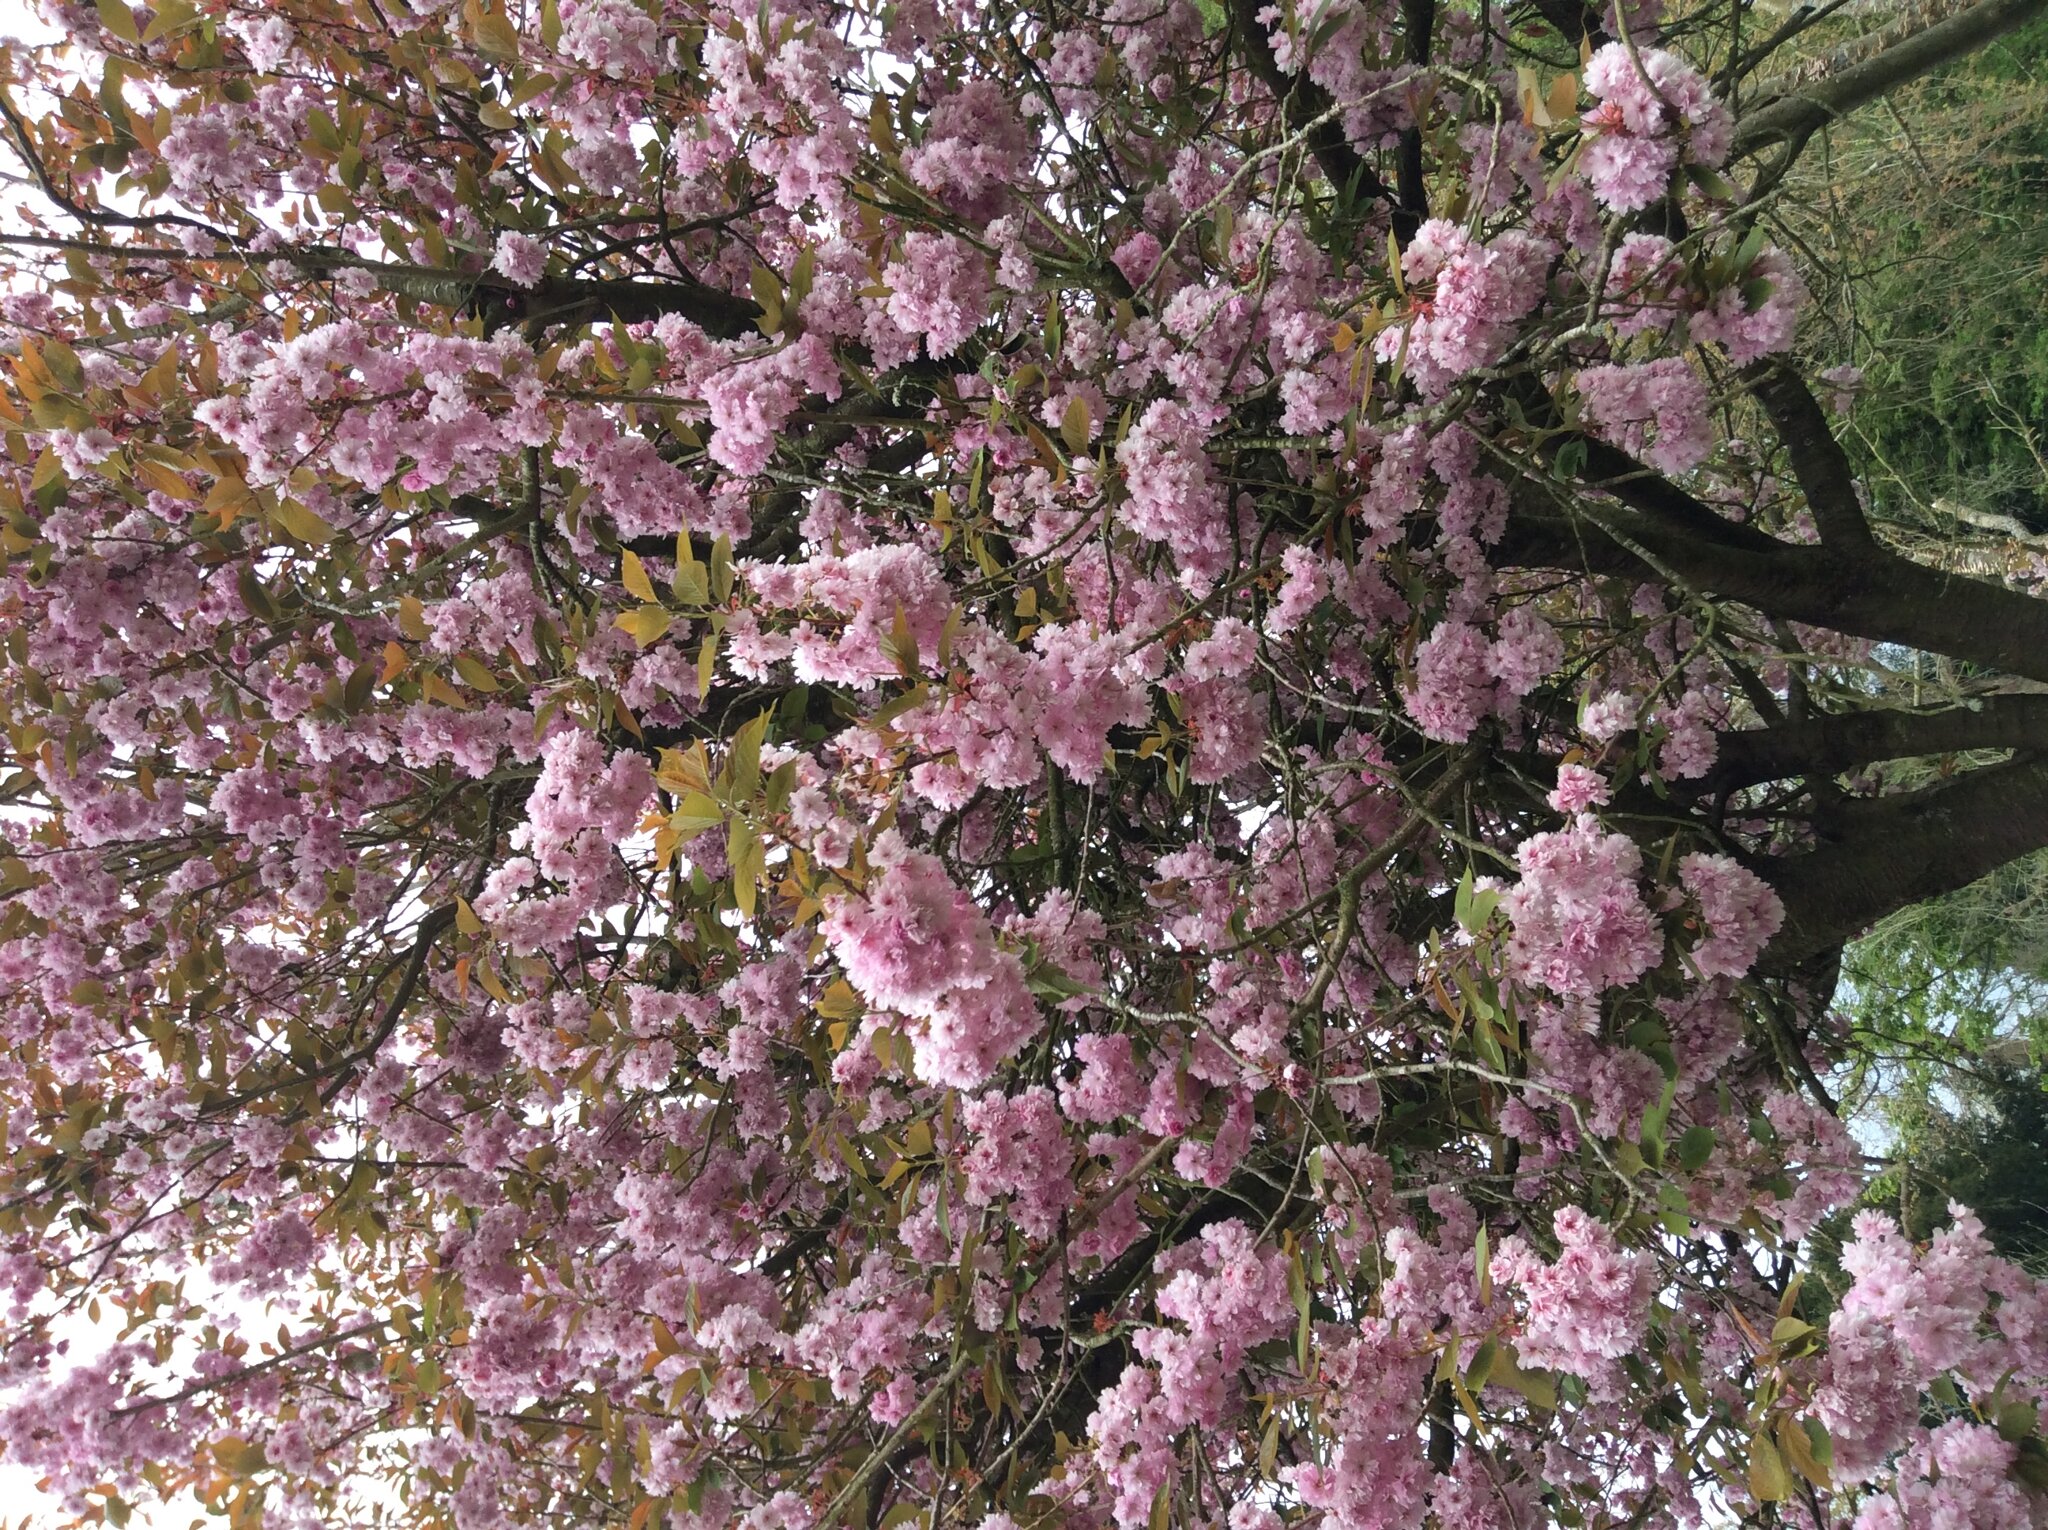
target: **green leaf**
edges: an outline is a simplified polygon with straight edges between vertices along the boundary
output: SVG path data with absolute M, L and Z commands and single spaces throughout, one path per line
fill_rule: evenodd
M 376 685 L 380 667 L 375 661 L 360 663 L 353 669 L 343 689 L 343 709 L 352 715 L 361 712 L 368 702 Z
M 642 605 L 629 612 L 620 613 L 615 619 L 614 625 L 632 637 L 638 647 L 645 649 L 665 635 L 671 624 L 671 614 L 659 605 Z
M 1771 1340 L 1774 1345 L 1786 1346 L 1816 1332 L 1814 1326 L 1796 1317 L 1787 1316 L 1776 1319 L 1771 1334 Z
M 1086 452 L 1092 423 L 1089 408 L 1085 398 L 1077 394 L 1069 402 L 1063 414 L 1060 426 L 1060 434 L 1063 442 L 1072 454 L 1078 456 Z
M 282 500 L 273 515 L 275 522 L 296 541 L 315 546 L 324 545 L 335 537 L 335 528 L 308 507 L 295 499 L 287 498 Z
M 73 348 L 61 340 L 52 338 L 42 345 L 41 359 L 62 392 L 81 397 L 86 389 L 87 383 L 83 365 Z
M 637 554 L 630 550 L 625 550 L 622 554 L 621 582 L 629 594 L 641 602 L 652 604 L 657 602 L 656 593 L 642 561 Z
M 1490 1383 L 1516 1391 L 1532 1405 L 1550 1411 L 1555 1411 L 1559 1400 L 1554 1376 L 1545 1371 L 1523 1369 L 1511 1345 L 1503 1345 L 1491 1368 Z
M 1687 1128 L 1680 1136 L 1676 1145 L 1675 1158 L 1680 1168 L 1687 1172 L 1695 1172 L 1707 1162 L 1716 1144 L 1715 1134 L 1711 1128 L 1696 1124 Z
M 713 600 L 719 607 L 729 603 L 734 583 L 734 568 L 732 543 L 729 535 L 722 534 L 714 541 L 710 564 L 710 589 Z
M 740 729 L 733 740 L 730 765 L 733 801 L 744 802 L 752 800 L 760 792 L 760 754 L 770 720 L 771 713 L 764 711 Z
M 889 634 L 880 640 L 879 646 L 885 656 L 893 662 L 904 678 L 915 680 L 920 673 L 920 657 L 915 636 L 910 627 L 904 606 L 898 603 Z
M 1785 1466 L 1777 1448 L 1766 1434 L 1760 1432 L 1752 1438 L 1747 1476 L 1748 1485 L 1752 1496 L 1760 1503 L 1782 1502 L 1790 1495 L 1791 1485 Z
M 141 37 L 133 16 L 124 0 L 96 0 L 96 9 L 103 26 L 122 40 L 134 44 L 140 44 Z
M 727 852 L 736 907 L 744 920 L 752 920 L 755 913 L 759 883 L 765 864 L 765 848 L 758 834 L 745 819 L 735 816 L 729 824 Z
M 762 311 L 757 323 L 763 334 L 773 338 L 783 329 L 783 289 L 780 279 L 766 267 L 757 263 L 750 272 L 750 287 L 755 300 Z
M 237 572 L 237 589 L 245 607 L 261 620 L 274 623 L 280 619 L 282 612 L 275 599 L 257 576 L 253 567 L 245 562 Z
M 683 793 L 669 819 L 670 826 L 678 836 L 687 839 L 726 822 L 726 811 L 716 800 L 701 792 L 692 791 Z
M 1817 1458 L 1811 1434 L 1788 1414 L 1780 1414 L 1776 1426 L 1776 1441 L 1781 1459 L 1808 1482 L 1824 1490 L 1829 1487 L 1830 1469 Z
M 723 618 L 713 617 L 711 626 L 700 647 L 696 664 L 697 698 L 700 704 L 708 697 L 714 678 L 718 642 L 722 632 Z
M 470 654 L 458 654 L 454 661 L 454 669 L 467 686 L 485 693 L 493 693 L 502 689 L 502 685 L 489 669 Z
M 1500 1355 L 1500 1347 L 1497 1339 L 1491 1336 L 1481 1342 L 1466 1370 L 1465 1385 L 1475 1393 L 1484 1388 Z

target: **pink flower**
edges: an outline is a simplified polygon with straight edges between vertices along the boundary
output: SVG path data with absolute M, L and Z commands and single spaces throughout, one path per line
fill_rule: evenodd
M 1426 298 L 1411 290 L 1415 313 L 1406 323 L 1383 330 L 1375 342 L 1377 357 L 1390 363 L 1401 357 L 1416 385 L 1427 397 L 1440 395 L 1461 376 L 1491 364 L 1502 356 L 1521 322 L 1542 302 L 1555 249 L 1549 242 L 1521 230 L 1508 230 L 1482 246 L 1455 223 L 1437 218 L 1422 224 L 1403 256 L 1403 270 L 1411 289 L 1434 288 Z
M 1499 620 L 1499 637 L 1490 641 L 1479 628 L 1455 619 L 1440 623 L 1416 650 L 1414 682 L 1404 695 L 1407 707 L 1426 736 L 1449 742 L 1462 742 L 1487 716 L 1511 717 L 1520 700 L 1564 660 L 1563 644 L 1549 624 L 1529 605 L 1509 609 Z
M 523 234 L 507 231 L 498 234 L 492 267 L 517 286 L 530 289 L 538 284 L 545 270 L 547 251 L 540 241 Z
M 1182 582 L 1202 590 L 1229 561 L 1229 546 L 1226 502 L 1206 449 L 1207 433 L 1197 416 L 1182 404 L 1161 399 L 1149 405 L 1117 448 L 1117 459 L 1130 492 L 1122 516 L 1141 537 L 1165 544 L 1174 555 Z
M 1640 457 L 1666 473 L 1681 473 L 1699 465 L 1712 451 L 1711 401 L 1704 384 L 1683 358 L 1667 357 L 1640 364 L 1596 366 L 1579 371 L 1575 381 L 1597 436 Z
M 1011 186 L 1023 176 L 1031 160 L 1032 138 L 1014 103 L 996 81 L 974 76 L 935 103 L 926 123 L 923 140 L 903 153 L 904 168 L 915 183 L 958 212 L 984 223 L 999 210 Z
M 1557 787 L 1547 796 L 1551 806 L 1562 813 L 1575 816 L 1592 807 L 1605 804 L 1611 795 L 1608 783 L 1595 771 L 1583 765 L 1573 763 L 1559 766 Z
M 952 355 L 978 328 L 988 313 L 989 285 L 986 261 L 970 243 L 950 236 L 919 232 L 905 236 L 902 259 L 889 265 L 883 277 L 891 292 L 886 305 L 889 318 L 907 333 L 923 336 L 928 354 L 937 360 Z
M 870 1003 L 922 1022 L 911 1029 L 918 1074 L 931 1082 L 966 1088 L 978 1086 L 1043 1023 L 1016 955 L 998 949 L 989 920 L 951 880 L 936 857 L 909 848 L 892 829 L 877 838 L 869 857 L 879 873 L 861 896 L 842 898 L 826 915 L 820 929 L 851 984 Z
M 1076 1079 L 1060 1081 L 1059 1092 L 1060 1107 L 1072 1120 L 1087 1123 L 1106 1123 L 1136 1112 L 1144 1101 L 1144 1090 L 1135 1065 L 1132 1041 L 1126 1034 L 1089 1034 L 1076 1039 L 1074 1050 L 1083 1070 Z
M 1622 240 L 1609 270 L 1605 293 L 1608 303 L 1616 306 L 1608 314 L 1616 332 L 1624 337 L 1668 327 L 1683 310 L 1687 300 L 1684 263 L 1677 257 L 1675 243 L 1661 235 L 1631 233 Z
M 111 457 L 118 449 L 118 442 L 111 432 L 101 427 L 94 426 L 81 431 L 57 429 L 50 432 L 47 439 L 49 447 L 67 473 L 74 477 L 83 477 L 93 467 Z
M 1806 286 L 1782 251 L 1766 248 L 1746 273 L 1739 273 L 1730 285 L 1714 294 L 1710 302 L 1690 319 L 1690 335 L 1696 344 L 1722 344 L 1734 366 L 1745 366 L 1763 356 L 1787 350 L 1795 337 L 1798 317 L 1808 295 Z
M 1661 198 L 1681 157 L 1706 167 L 1718 166 L 1726 157 L 1732 138 L 1732 122 L 1723 106 L 1713 98 L 1705 80 L 1677 55 L 1657 48 L 1632 52 L 1621 43 L 1610 43 L 1595 53 L 1586 68 L 1585 87 L 1601 103 L 1582 120 L 1591 137 L 1580 154 L 1578 169 L 1601 202 L 1615 212 L 1637 211 Z
M 851 984 L 874 1005 L 927 1016 L 956 988 L 986 983 L 994 953 L 993 937 L 984 916 L 948 877 L 936 857 L 908 848 L 893 829 L 879 837 L 870 854 L 879 871 L 862 896 L 849 897 L 834 905 L 823 921 L 822 931 Z
M 1556 1261 L 1546 1264 L 1516 1235 L 1504 1240 L 1492 1264 L 1495 1283 L 1520 1286 L 1527 1306 L 1516 1348 L 1523 1363 L 1563 1371 L 1591 1379 L 1604 1373 L 1612 1362 L 1635 1351 L 1647 1324 L 1655 1276 L 1649 1261 L 1640 1253 L 1621 1251 L 1610 1229 L 1576 1207 L 1567 1206 L 1554 1213 L 1553 1228 L 1561 1248 Z
M 1014 953 L 1000 950 L 978 976 L 980 980 L 954 989 L 913 1031 L 911 1038 L 917 1074 L 928 1082 L 960 1089 L 978 1088 L 1037 1032 L 1044 1022 L 1025 980 L 1022 964 Z
M 1268 611 L 1265 630 L 1275 638 L 1283 637 L 1295 631 L 1328 595 L 1330 584 L 1321 556 L 1312 548 L 1296 545 L 1283 550 L 1282 561 L 1285 578 Z
M 1149 232 L 1139 231 L 1126 238 L 1112 253 L 1112 262 L 1134 288 L 1142 288 L 1154 273 L 1163 251 L 1160 241 Z
M 1768 883 L 1726 856 L 1695 852 L 1680 861 L 1680 882 L 1696 901 L 1708 933 L 1691 951 L 1692 960 L 1703 976 L 1738 978 L 1746 974 L 1784 921 L 1783 904 Z
M 806 391 L 820 392 L 829 400 L 839 397 L 839 371 L 828 344 L 816 333 L 807 333 L 792 345 L 766 355 L 745 360 L 707 379 L 702 386 L 714 433 L 707 449 L 714 461 L 743 477 L 758 474 L 772 458 L 776 436 L 801 403 Z
M 1582 817 L 1568 829 L 1533 836 L 1516 852 L 1523 879 L 1507 893 L 1503 905 L 1514 928 L 1509 955 L 1517 973 L 1562 995 L 1589 997 L 1642 976 L 1662 960 L 1665 941 L 1637 886 L 1642 856 L 1635 843 L 1621 834 L 1604 832 L 1591 817 Z
M 987 1206 L 1000 1197 L 1009 1196 L 1009 1214 L 1030 1238 L 1050 1238 L 1074 1195 L 1072 1151 L 1050 1091 L 1038 1086 L 1011 1097 L 988 1093 L 968 1103 L 961 1112 L 962 1125 L 978 1139 L 962 1161 L 967 1175 L 966 1198 L 970 1204 Z
M 561 7 L 562 27 L 558 48 L 563 55 L 614 80 L 648 79 L 659 71 L 660 32 L 654 19 L 631 0 L 565 0 Z

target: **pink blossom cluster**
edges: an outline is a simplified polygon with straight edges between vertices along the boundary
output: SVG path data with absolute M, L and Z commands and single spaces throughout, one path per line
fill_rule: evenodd
M 1207 430 L 1197 413 L 1175 402 L 1162 400 L 1147 407 L 1118 447 L 1117 456 L 1130 494 L 1122 515 L 1140 536 L 1167 546 L 1188 588 L 1201 594 L 1226 562 L 1229 545 L 1228 499 L 1218 485 L 1206 448 Z
M 637 81 L 651 77 L 659 67 L 660 40 L 656 21 L 631 0 L 564 0 L 560 8 L 562 23 L 559 48 L 564 57 L 612 79 Z
M 988 268 L 980 253 L 965 241 L 943 235 L 917 233 L 906 236 L 901 260 L 890 264 L 883 276 L 890 290 L 886 305 L 887 319 L 905 335 L 923 340 L 926 353 L 938 360 L 953 355 L 983 322 L 989 304 Z
M 1765 249 L 1737 281 L 1714 292 L 1690 320 L 1690 333 L 1695 343 L 1722 345 L 1734 365 L 1745 366 L 1761 358 L 1788 350 L 1795 337 L 1798 318 L 1809 296 L 1806 285 L 1782 250 Z
M 1682 357 L 1667 357 L 1643 363 L 1584 368 L 1575 380 L 1586 412 L 1598 435 L 1665 472 L 1682 473 L 1698 466 L 1712 450 L 1710 399 L 1703 381 Z
M 1901 1449 L 1894 1490 L 1867 1500 L 1857 1524 L 1887 1530 L 1979 1521 L 1943 1518 L 1936 1509 L 1980 1500 L 1986 1523 L 2029 1523 L 2009 1516 L 2024 1499 L 2004 1477 L 2013 1455 L 1990 1430 L 1980 1438 L 1951 1424 L 1929 1434 L 1919 1423 L 1918 1393 L 1929 1383 L 1951 1373 L 1977 1394 L 2048 1398 L 2048 1294 L 2037 1280 L 1993 1252 L 1979 1219 L 1961 1207 L 1952 1207 L 1953 1221 L 1923 1250 L 1913 1249 L 1890 1220 L 1874 1210 L 1857 1213 L 1841 1262 L 1852 1283 L 1828 1323 L 1828 1353 L 1811 1409 L 1830 1433 L 1836 1476 L 1847 1485 L 1873 1481 Z M 1944 1495 L 1924 1478 L 1947 1476 L 1952 1458 L 1957 1479 Z
M 1648 1324 L 1655 1272 L 1644 1254 L 1622 1250 L 1610 1229 L 1574 1206 L 1557 1210 L 1552 1229 L 1560 1251 L 1554 1260 L 1544 1261 L 1519 1235 L 1504 1239 L 1492 1262 L 1494 1282 L 1518 1288 L 1525 1306 L 1515 1343 L 1521 1361 L 1597 1380 L 1620 1359 L 1635 1352 Z
M 1400 362 L 1425 396 L 1441 395 L 1457 379 L 1500 360 L 1523 320 L 1542 302 L 1555 249 L 1548 241 L 1525 231 L 1510 229 L 1483 244 L 1447 219 L 1424 222 L 1402 255 L 1402 268 L 1413 295 L 1428 287 L 1428 296 L 1411 295 L 1412 318 L 1383 332 L 1375 339 L 1376 355 L 1385 362 Z
M 1414 681 L 1404 698 L 1411 714 L 1427 737 L 1462 743 L 1486 717 L 1514 718 L 1520 701 L 1563 660 L 1564 648 L 1551 625 L 1528 603 L 1508 609 L 1497 622 L 1497 635 L 1490 640 L 1478 626 L 1454 618 L 1440 623 L 1416 650 Z
M 742 572 L 761 607 L 796 612 L 799 618 L 788 634 L 761 632 L 747 640 L 746 665 L 758 673 L 787 658 L 800 681 L 843 684 L 865 689 L 912 666 L 912 657 L 898 642 L 906 634 L 920 662 L 936 662 L 951 607 L 951 590 L 939 565 L 926 551 L 913 546 L 868 547 L 840 556 L 825 556 L 794 564 L 747 564 Z
M 1585 68 L 1585 88 L 1600 103 L 1583 118 L 1589 135 L 1578 165 L 1597 198 L 1614 213 L 1640 211 L 1663 196 L 1681 159 L 1712 169 L 1725 161 L 1733 136 L 1733 121 L 1698 72 L 1676 54 L 1662 49 L 1633 49 L 1617 41 L 1598 49 Z
M 987 1205 L 1006 1197 L 1009 1214 L 1028 1236 L 1042 1239 L 1054 1236 L 1075 1192 L 1070 1149 L 1052 1091 L 1037 1086 L 1011 1098 L 992 1093 L 981 1096 L 962 1108 L 962 1125 L 975 1136 L 975 1144 L 962 1158 L 967 1177 L 966 1197 L 970 1204 Z
M 790 346 L 744 360 L 708 378 L 702 386 L 714 433 L 709 448 L 714 460 L 737 475 L 758 474 L 772 457 L 775 437 L 808 392 L 822 394 L 828 401 L 840 395 L 839 369 L 822 337 L 809 333 Z
M 2039 1499 L 2010 1474 L 2020 1449 L 1991 1426 L 1954 1418 L 1914 1442 L 1899 1463 L 1891 1491 L 1865 1500 L 1855 1517 L 1855 1530 L 1942 1530 L 1966 1526 L 1973 1530 L 2026 1530 L 2040 1523 Z
M 880 834 L 868 853 L 877 875 L 862 895 L 840 899 L 825 916 L 823 936 L 854 988 L 873 1004 L 919 1022 L 913 1033 L 920 1075 L 931 1082 L 962 1088 L 975 1087 L 1040 1028 L 1041 1019 L 1016 955 L 998 948 L 988 918 L 948 877 L 937 857 L 908 847 L 895 830 Z
M 1766 881 L 1728 856 L 1701 853 L 1684 856 L 1679 865 L 1679 882 L 1698 906 L 1706 934 L 1691 950 L 1690 960 L 1705 978 L 1745 976 L 1784 921 L 1784 904 Z
M 1635 843 L 1624 835 L 1603 830 L 1591 815 L 1582 815 L 1566 828 L 1532 836 L 1515 853 L 1522 878 L 1502 900 L 1513 929 L 1508 955 L 1518 974 L 1561 995 L 1591 995 L 1636 980 L 1663 961 L 1665 938 L 1641 891 L 1642 855 Z
M 1164 1277 L 1155 1298 L 1161 1319 L 1180 1327 L 1147 1327 L 1133 1341 L 1143 1363 L 1131 1363 L 1116 1384 L 1103 1393 L 1088 1423 L 1094 1462 L 1110 1493 L 1109 1515 L 1121 1530 L 1149 1524 L 1153 1501 L 1177 1463 L 1177 1437 L 1191 1426 L 1216 1427 L 1234 1401 L 1249 1349 L 1286 1331 L 1294 1319 L 1286 1256 L 1276 1248 L 1260 1249 L 1255 1233 L 1242 1222 L 1231 1220 L 1204 1228 L 1200 1236 L 1160 1257 L 1159 1271 Z

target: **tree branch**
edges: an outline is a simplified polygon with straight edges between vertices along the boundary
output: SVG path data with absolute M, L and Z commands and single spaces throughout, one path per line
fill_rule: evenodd
M 1748 605 L 1768 616 L 1940 654 L 2029 679 L 2048 681 L 2048 602 L 1984 581 L 1937 571 L 1880 550 L 1850 561 L 1825 548 L 1758 539 L 1762 546 L 1653 515 L 1593 504 L 1559 506 L 1560 488 L 1526 476 L 1514 489 L 1516 511 L 1492 557 L 1497 566 L 1618 575 L 1646 582 L 1663 582 L 1667 573 L 1689 589 Z
M 1987 698 L 1978 708 L 1959 708 L 1932 713 L 1891 710 L 1815 716 L 1766 728 L 1721 732 L 1715 766 L 1703 783 L 1706 791 L 1730 790 L 1798 775 L 1830 776 L 1878 761 L 2004 748 L 2048 748 L 2048 695 L 2012 695 Z
M 1364 196 L 1393 203 L 1396 199 L 1383 180 L 1352 148 L 1339 121 L 1329 115 L 1331 103 L 1326 93 L 1303 75 L 1289 77 L 1280 70 L 1263 27 L 1257 19 L 1259 0 L 1231 0 L 1230 14 L 1240 53 L 1254 74 L 1269 89 L 1291 128 L 1305 134 L 1306 144 L 1331 184 L 1341 191 L 1355 184 Z
M 1795 477 L 1811 509 L 1823 542 L 1836 550 L 1854 555 L 1873 550 L 1876 546 L 1859 500 L 1853 467 L 1831 431 L 1823 411 L 1802 378 L 1782 361 L 1754 366 L 1747 377 L 1752 391 L 1764 408 L 1785 446 Z
M 1404 249 L 1429 214 L 1429 200 L 1423 160 L 1421 126 L 1417 122 L 1402 130 L 1397 151 L 1397 177 L 1400 202 L 1394 218 L 1396 240 Z M 1435 0 L 1401 0 L 1407 61 L 1421 71 L 1430 65 L 1436 9 Z
M 1879 98 L 1903 84 L 1977 50 L 2040 14 L 2045 0 L 1982 0 L 1968 9 L 1928 27 L 1871 58 L 1814 81 L 1796 84 L 1744 118 L 1736 127 L 1730 158 L 1744 156 L 1777 142 L 1801 142 L 1823 126 Z
M 429 952 L 440 935 L 455 923 L 457 909 L 452 902 L 433 909 L 422 918 L 416 928 L 414 944 L 398 984 L 375 1030 L 363 1043 L 322 1071 L 330 1078 L 321 1093 L 322 1104 L 328 1104 L 341 1093 L 362 1063 L 375 1056 L 395 1029 L 419 987 Z
M 1895 910 L 1962 888 L 2022 854 L 2048 846 L 2048 759 L 2030 758 L 1969 773 L 1953 783 L 1860 805 L 1849 837 L 1805 854 L 1776 861 L 1765 872 L 1785 904 L 1786 922 L 1765 953 L 1760 971 L 1781 975 L 1843 944 Z
M 1567 41 L 1575 45 L 1587 40 L 1596 48 L 1611 40 L 1597 8 L 1580 0 L 1531 0 L 1532 8 Z

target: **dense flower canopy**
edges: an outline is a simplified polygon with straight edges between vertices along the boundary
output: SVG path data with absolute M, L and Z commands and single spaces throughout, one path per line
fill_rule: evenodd
M 233 1524 L 1071 1530 L 1489 1530 L 1756 1523 L 2022 1527 L 2043 1514 L 2048 1297 L 1962 1213 L 1925 1249 L 1863 1213 L 1830 1312 L 1801 1298 L 1802 1239 L 1860 1190 L 1864 1155 L 1832 1109 L 1831 953 L 1871 919 L 2048 841 L 2048 768 L 2022 751 L 2040 709 L 1998 679 L 2048 680 L 2048 601 L 1910 563 L 1876 535 L 1796 345 L 1806 286 L 1769 222 L 1787 167 L 1822 121 L 2026 14 L 1988 0 L 1800 90 L 1770 88 L 1772 54 L 1805 24 L 1556 3 L 726 0 L 46 0 L 63 43 L 0 48 L 6 142 L 31 187 L 6 234 L 0 833 L 0 1446 L 73 1515 L 119 1526 L 139 1502 L 191 1493 Z M 1981 704 L 1930 712 L 1904 682 L 1930 654 L 1986 677 Z M 1951 780 L 1904 791 L 1883 762 L 1964 751 Z

